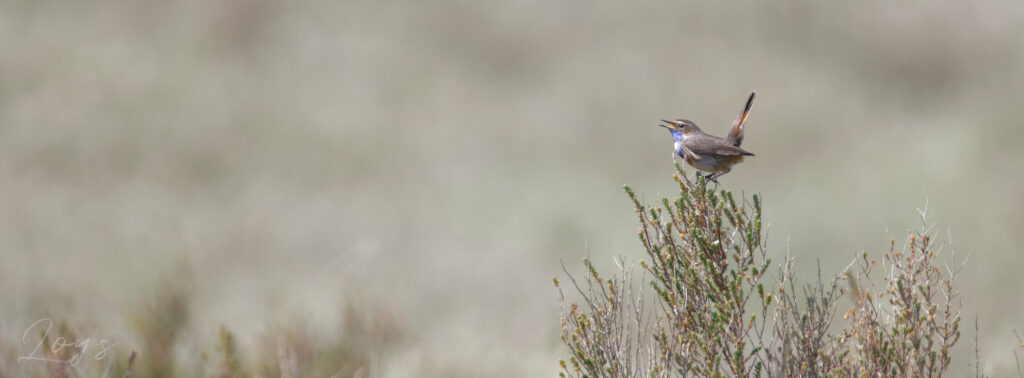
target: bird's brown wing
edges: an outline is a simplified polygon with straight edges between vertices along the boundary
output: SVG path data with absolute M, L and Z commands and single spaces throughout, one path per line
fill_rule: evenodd
M 739 155 L 752 156 L 755 155 L 739 147 L 734 146 L 727 141 L 719 138 L 705 135 L 688 137 L 683 143 L 687 150 L 695 154 L 702 155 L 708 154 L 719 155 L 732 156 Z

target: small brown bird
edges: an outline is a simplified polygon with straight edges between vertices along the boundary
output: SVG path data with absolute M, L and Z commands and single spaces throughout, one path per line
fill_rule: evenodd
M 755 155 L 739 147 L 743 139 L 744 124 L 750 111 L 755 94 L 753 91 L 747 101 L 744 109 L 731 126 L 727 138 L 721 138 L 704 133 L 694 122 L 685 119 L 667 120 L 662 120 L 665 124 L 659 126 L 667 128 L 672 133 L 674 140 L 675 153 L 682 157 L 686 163 L 700 171 L 707 172 L 705 179 L 716 182 L 718 177 L 731 171 L 731 167 L 742 161 L 745 156 L 753 156 Z

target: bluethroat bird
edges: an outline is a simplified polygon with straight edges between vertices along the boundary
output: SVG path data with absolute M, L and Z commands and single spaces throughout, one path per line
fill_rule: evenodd
M 753 91 L 747 100 L 744 110 L 733 123 L 726 138 L 721 138 L 704 133 L 694 122 L 685 119 L 667 120 L 661 120 L 666 124 L 660 125 L 670 131 L 674 140 L 675 153 L 684 159 L 686 163 L 700 171 L 707 173 L 705 180 L 717 182 L 718 177 L 731 171 L 731 167 L 741 162 L 745 156 L 753 156 L 755 155 L 739 147 L 743 139 L 744 124 L 750 111 L 755 94 Z

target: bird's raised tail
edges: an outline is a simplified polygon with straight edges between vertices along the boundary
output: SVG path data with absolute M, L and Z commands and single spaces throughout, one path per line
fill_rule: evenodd
M 741 114 L 735 120 L 731 127 L 726 140 L 733 145 L 738 147 L 742 143 L 743 137 L 744 125 L 751 108 L 755 96 L 755 92 L 751 92 L 746 102 L 745 107 Z

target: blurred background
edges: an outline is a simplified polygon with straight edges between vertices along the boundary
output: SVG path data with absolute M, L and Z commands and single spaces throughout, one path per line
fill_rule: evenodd
M 621 186 L 628 183 L 649 202 L 674 194 L 671 136 L 656 124 L 663 118 L 689 118 L 711 134 L 723 135 L 752 89 L 759 93 L 746 128 L 744 148 L 757 154 L 722 178 L 722 189 L 763 195 L 770 253 L 795 256 L 801 279 L 836 275 L 862 250 L 878 256 L 921 224 L 917 209 L 925 208 L 946 249 L 970 260 L 961 277 L 964 331 L 950 373 L 974 374 L 974 319 L 978 319 L 981 372 L 997 375 L 1014 373 L 1014 329 L 1024 329 L 1020 244 L 1024 246 L 1024 147 L 1024 2 L 998 0 L 823 3 L 809 0 L 715 2 L 607 1 L 202 1 L 6 1 L 0 8 L 0 376 L 20 376 L 42 370 L 38 361 L 20 361 L 40 340 L 39 318 L 67 323 L 72 337 L 113 340 L 120 365 L 130 352 L 154 349 L 146 333 L 175 328 L 169 342 L 177 376 L 210 371 L 221 324 L 234 334 L 241 360 L 254 375 L 261 355 L 279 356 L 282 344 L 341 347 L 359 367 L 346 367 L 328 357 L 308 357 L 327 367 L 305 375 L 514 377 L 553 376 L 565 351 L 558 338 L 559 316 L 552 276 L 562 276 L 560 261 L 576 272 L 584 255 L 609 268 L 615 255 L 640 258 L 634 214 Z M 92 347 L 81 367 L 99 376 Z

